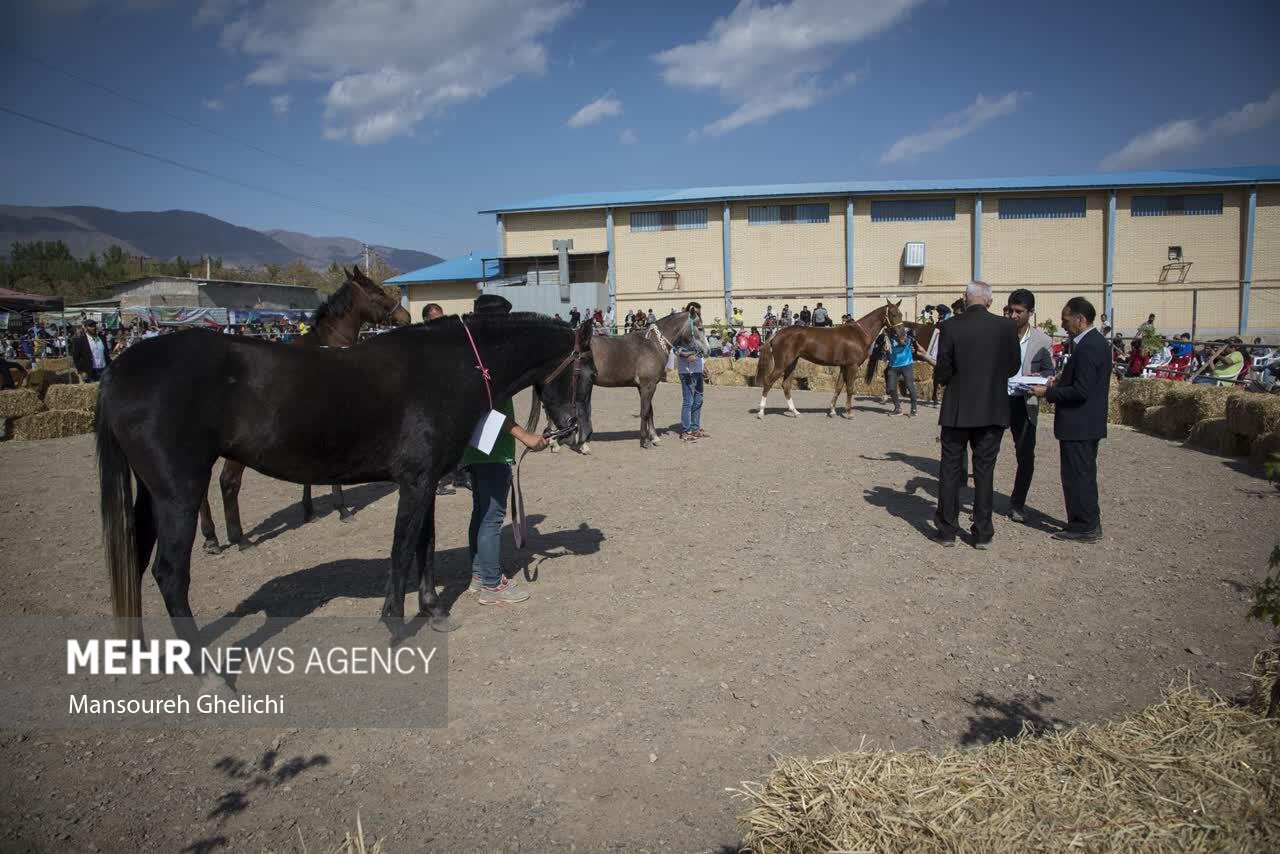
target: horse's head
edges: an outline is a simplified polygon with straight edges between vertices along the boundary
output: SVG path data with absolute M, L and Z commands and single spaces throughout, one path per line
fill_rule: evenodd
M 591 399 L 595 369 L 591 350 L 592 322 L 587 319 L 574 330 L 572 348 L 546 377 L 535 381 L 534 388 L 546 409 L 557 439 L 576 448 L 589 440 L 592 432 L 591 415 Z
M 685 346 L 693 349 L 702 355 L 707 355 L 709 348 L 700 311 L 691 303 L 686 311 L 671 315 L 659 322 L 660 329 L 668 338 L 672 346 L 677 347 Z
M 352 284 L 356 293 L 363 297 L 358 306 L 362 313 L 361 318 L 364 322 L 382 325 L 405 326 L 411 324 L 411 317 L 401 304 L 399 289 L 379 286 L 356 266 L 347 275 L 347 282 Z
M 892 330 L 900 327 L 903 322 L 903 317 L 900 308 L 902 299 L 895 303 L 886 300 L 886 305 L 883 309 L 884 326 Z

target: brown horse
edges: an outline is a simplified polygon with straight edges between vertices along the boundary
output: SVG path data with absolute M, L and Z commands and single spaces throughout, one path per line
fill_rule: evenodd
M 411 318 L 396 296 L 369 279 L 357 266 L 350 273 L 343 269 L 348 279 L 314 312 L 311 330 L 292 341 L 289 346 L 318 347 L 348 347 L 357 343 L 361 327 L 366 323 L 400 326 L 409 325 Z M 226 459 L 218 482 L 223 499 L 228 541 L 242 550 L 250 545 L 243 535 L 237 503 L 245 466 L 237 461 Z M 205 540 L 203 548 L 207 553 L 216 554 L 221 552 L 207 496 L 200 507 L 200 527 Z M 354 513 L 346 507 L 341 485 L 334 485 L 331 490 L 342 521 L 348 521 Z M 314 515 L 310 485 L 305 485 L 302 502 L 304 521 L 310 522 Z
M 840 377 L 828 414 L 833 415 L 842 386 L 847 392 L 845 417 L 849 417 L 856 371 L 866 359 L 874 342 L 883 329 L 895 327 L 902 323 L 900 300 L 896 303 L 888 302 L 854 322 L 831 327 L 784 327 L 770 339 L 759 359 L 756 380 L 762 390 L 758 418 L 763 419 L 768 392 L 781 379 L 788 408 L 784 414 L 794 417 L 799 416 L 791 397 L 792 375 L 800 358 L 816 364 L 841 367 Z
M 640 396 L 640 439 L 642 448 L 651 448 L 660 442 L 654 422 L 652 399 L 658 384 L 663 378 L 670 353 L 673 348 L 684 346 L 705 353 L 708 347 L 700 316 L 688 312 L 681 312 L 661 318 L 655 323 L 621 336 L 592 336 L 591 351 L 596 370 L 592 384 L 597 387 L 636 387 Z M 591 452 L 585 442 L 579 449 L 584 455 Z

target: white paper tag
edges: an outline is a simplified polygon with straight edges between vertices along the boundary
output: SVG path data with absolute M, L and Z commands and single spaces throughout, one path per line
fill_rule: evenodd
M 477 424 L 473 431 L 470 441 L 471 446 L 486 454 L 491 453 L 496 442 L 506 421 L 506 414 L 491 409 Z

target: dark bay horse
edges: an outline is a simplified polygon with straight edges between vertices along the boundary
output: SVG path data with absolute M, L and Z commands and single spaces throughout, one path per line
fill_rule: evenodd
M 347 280 L 314 313 L 311 328 L 306 334 L 292 340 L 289 346 L 310 347 L 348 347 L 358 343 L 360 330 L 365 323 L 404 326 L 412 322 L 409 314 L 401 305 L 399 299 L 371 280 L 356 266 L 350 273 L 343 268 Z M 243 550 L 250 545 L 242 530 L 238 501 L 245 465 L 229 458 L 224 464 L 218 481 L 223 502 L 228 542 Z M 218 554 L 221 550 L 217 537 L 210 506 L 206 498 L 200 509 L 200 526 L 206 553 Z M 342 521 L 349 521 L 354 514 L 346 505 L 340 484 L 332 487 L 334 501 Z M 302 505 L 304 521 L 311 521 L 314 515 L 310 484 L 305 484 L 303 492 Z
M 669 315 L 642 329 L 619 336 L 594 336 L 590 343 L 596 370 L 594 384 L 599 387 L 633 387 L 638 389 L 640 400 L 640 439 L 642 448 L 650 448 L 660 443 L 654 423 L 652 400 L 658 384 L 664 376 L 670 352 L 675 347 L 687 346 L 705 354 L 708 346 L 700 317 L 689 311 Z M 590 453 L 589 446 L 585 444 L 579 449 L 584 453 Z
M 800 358 L 819 365 L 841 367 L 841 373 L 832 401 L 829 414 L 833 414 L 842 386 L 847 394 L 845 416 L 849 417 L 856 371 L 866 359 L 876 339 L 883 329 L 895 327 L 902 323 L 900 300 L 896 303 L 888 302 L 854 322 L 831 327 L 784 327 L 773 336 L 761 353 L 757 370 L 757 383 L 762 389 L 758 417 L 763 420 L 768 392 L 780 379 L 788 408 L 785 414 L 795 417 L 799 416 L 791 397 L 792 375 Z
M 904 321 L 903 325 L 921 349 L 927 352 L 937 326 L 935 322 L 922 323 L 920 322 Z M 886 350 L 880 345 L 884 338 L 878 337 L 876 343 L 867 362 L 865 380 L 869 385 L 879 369 L 880 363 L 885 360 Z M 936 402 L 938 388 L 936 382 L 931 382 L 931 401 Z M 902 394 L 906 393 L 905 380 L 898 380 Z
M 257 340 L 193 330 L 142 341 L 113 362 L 100 387 L 95 425 L 104 542 L 114 613 L 128 636 L 140 636 L 141 579 L 155 549 L 153 574 L 179 636 L 200 649 L 188 595 L 196 517 L 217 458 L 229 458 L 274 478 L 300 483 L 396 482 L 400 492 L 382 617 L 395 628 L 403 622 L 406 579 L 419 577 L 419 608 L 437 627 L 460 592 L 454 584 L 437 596 L 434 569 L 434 507 L 436 483 L 459 461 L 479 420 L 491 407 L 464 322 L 488 371 L 494 400 L 534 387 L 554 424 L 574 442 L 589 438 L 591 382 L 590 323 L 576 329 L 544 315 L 522 314 L 473 316 L 390 331 L 356 347 L 336 349 L 281 346 Z M 334 402 L 340 393 L 343 407 L 335 418 Z

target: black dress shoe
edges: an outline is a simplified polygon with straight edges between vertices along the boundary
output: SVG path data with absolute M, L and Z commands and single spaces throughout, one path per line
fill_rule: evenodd
M 1025 523 L 1027 520 L 1027 512 L 1025 507 L 1015 506 L 1011 506 L 1008 515 L 1009 519 L 1018 523 Z
M 940 533 L 936 533 L 932 535 L 933 541 L 943 547 L 951 548 L 956 546 L 956 536 L 946 536 Z
M 436 489 L 436 495 L 440 496 L 456 494 L 456 489 L 447 483 L 441 482 Z
M 980 550 L 989 550 L 991 547 L 991 541 L 975 541 L 973 545 L 974 548 Z
M 1094 543 L 1099 542 L 1102 538 L 1102 531 L 1100 528 L 1085 532 L 1066 530 L 1060 531 L 1052 535 L 1054 539 L 1066 541 L 1089 543 Z

